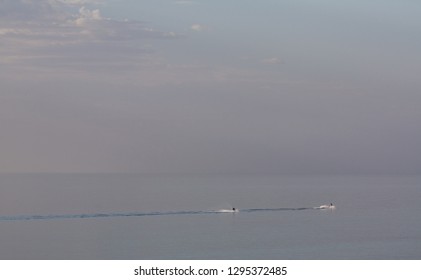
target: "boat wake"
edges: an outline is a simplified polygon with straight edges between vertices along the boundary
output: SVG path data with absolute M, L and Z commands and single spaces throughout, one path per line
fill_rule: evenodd
M 328 210 L 328 209 L 332 210 L 336 209 L 336 206 L 332 204 L 328 205 L 321 205 L 321 206 L 314 208 L 317 209 L 324 210 Z
M 0 221 L 13 221 L 36 220 L 45 220 L 68 219 L 77 219 L 100 218 L 127 217 L 161 216 L 180 215 L 204 215 L 209 214 L 240 213 L 265 212 L 284 211 L 292 211 L 315 210 L 333 209 L 337 208 L 333 205 L 322 205 L 318 207 L 285 208 L 261 208 L 239 209 L 225 209 L 202 211 L 179 211 L 157 212 L 137 212 L 115 213 L 106 213 L 84 214 L 73 214 L 51 215 L 30 215 L 8 216 L 0 216 Z
M 237 209 L 233 208 L 235 209 L 224 209 L 216 210 L 217 213 L 236 213 L 240 211 L 241 210 Z

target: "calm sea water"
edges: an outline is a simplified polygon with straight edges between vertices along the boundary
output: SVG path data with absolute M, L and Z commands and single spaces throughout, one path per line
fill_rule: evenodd
M 30 175 L 0 175 L 0 259 L 421 259 L 421 177 L 354 177 L 350 176 L 312 177 L 209 177 L 155 176 L 112 174 L 71 175 L 34 174 Z M 334 211 L 313 209 L 319 205 L 333 203 L 338 207 Z M 240 212 L 232 213 L 220 211 L 237 207 Z

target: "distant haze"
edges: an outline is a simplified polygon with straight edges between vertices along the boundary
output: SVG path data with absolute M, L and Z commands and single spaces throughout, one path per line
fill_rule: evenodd
M 396 1 L 355 1 L 265 0 L 261 1 L 243 0 L 222 1 L 128 0 L 0 0 L 0 173 L 17 172 L 112 172 L 198 174 L 421 174 L 421 16 L 421 2 L 408 0 Z

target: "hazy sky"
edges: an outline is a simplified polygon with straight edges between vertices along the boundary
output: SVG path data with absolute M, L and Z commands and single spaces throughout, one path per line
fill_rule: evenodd
M 289 173 L 348 173 L 421 174 L 421 2 L 412 0 L 319 0 L 194 0 L 190 1 L 158 0 L 0 0 L 0 172 L 104 172 L 280 174 Z

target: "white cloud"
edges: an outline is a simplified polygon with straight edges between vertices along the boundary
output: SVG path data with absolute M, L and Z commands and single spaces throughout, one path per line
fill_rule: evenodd
M 103 71 L 105 65 L 113 66 L 126 64 L 128 69 L 132 64 L 138 64 L 146 57 L 150 59 L 152 49 L 151 42 L 156 39 L 165 39 L 179 37 L 176 33 L 152 29 L 143 22 L 127 20 L 122 21 L 103 17 L 97 5 L 103 1 L 96 0 L 41 0 L 37 1 L 21 0 L 2 0 L 0 12 L 0 39 L 2 43 L 0 50 L 0 62 L 6 63 L 11 67 L 33 67 L 46 69 L 51 68 L 62 67 L 67 69 L 77 67 L 81 70 L 85 67 L 91 69 L 97 67 Z
M 205 26 L 198 24 L 194 24 L 192 25 L 191 25 L 190 29 L 197 32 L 201 32 L 206 30 L 207 28 Z
M 82 27 L 86 26 L 90 22 L 95 21 L 99 21 L 103 19 L 98 9 L 92 11 L 82 6 L 79 10 L 79 17 L 74 21 L 77 26 Z
M 79 10 L 80 15 L 86 18 L 94 20 L 101 20 L 102 18 L 102 17 L 99 10 L 97 9 L 92 11 L 86 8 L 84 7 L 86 6 L 82 6 Z

